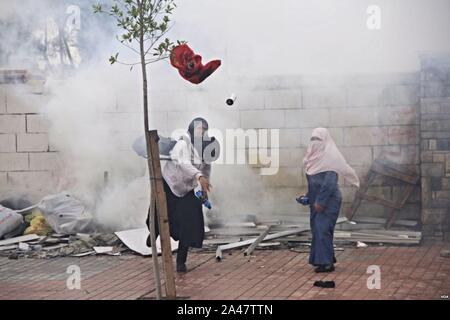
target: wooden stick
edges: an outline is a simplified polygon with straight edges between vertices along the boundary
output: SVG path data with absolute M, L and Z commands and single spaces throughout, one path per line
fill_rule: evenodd
M 163 181 L 159 156 L 159 151 L 158 142 L 159 138 L 156 130 L 146 131 L 147 136 L 147 148 L 149 156 L 147 161 L 150 161 L 150 178 L 152 181 L 153 193 L 155 194 L 156 206 L 159 225 L 162 259 L 165 278 L 166 297 L 169 299 L 176 299 L 176 291 L 174 270 L 173 266 L 171 245 L 166 196 L 163 185 Z M 157 159 L 154 161 L 151 159 Z
M 149 207 L 150 236 L 152 253 L 153 268 L 154 272 L 156 292 L 156 296 L 157 300 L 162 300 L 161 285 L 160 272 L 159 265 L 158 256 L 156 244 L 156 236 L 155 238 L 156 232 L 155 228 L 156 216 L 156 205 L 155 194 L 153 191 L 151 194 L 151 203 Z
M 262 233 L 261 234 L 244 252 L 244 256 L 250 255 L 260 242 L 266 237 L 269 232 L 271 228 L 271 226 L 268 226 L 266 230 Z

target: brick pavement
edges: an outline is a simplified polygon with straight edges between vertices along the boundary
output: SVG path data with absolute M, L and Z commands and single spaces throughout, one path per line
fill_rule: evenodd
M 426 243 L 420 246 L 373 246 L 366 248 L 350 248 L 337 252 L 337 260 L 336 271 L 330 274 L 315 274 L 308 262 L 308 254 L 285 250 L 257 250 L 252 257 L 244 257 L 239 250 L 224 254 L 224 260 L 220 262 L 215 261 L 213 253 L 192 252 L 188 261 L 189 272 L 183 275 L 177 275 L 176 283 L 178 296 L 188 299 L 295 299 L 440 299 L 441 294 L 450 294 L 450 258 L 444 258 L 439 255 L 441 250 L 450 248 L 450 243 Z M 0 299 L 10 300 L 27 299 L 151 299 L 155 297 L 151 259 L 133 255 L 125 255 L 120 257 L 100 256 L 77 258 L 67 257 L 47 260 L 31 259 L 10 260 L 6 258 L 0 258 Z M 70 275 L 65 272 L 70 265 L 78 265 L 81 271 L 81 290 L 68 290 L 66 284 L 67 279 Z M 379 265 L 381 272 L 381 289 L 367 289 L 367 280 L 370 275 L 366 272 L 369 265 Z M 324 289 L 313 287 L 314 280 L 335 280 L 336 289 Z

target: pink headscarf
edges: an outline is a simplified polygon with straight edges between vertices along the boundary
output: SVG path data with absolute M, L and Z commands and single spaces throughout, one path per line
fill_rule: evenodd
M 319 173 L 327 171 L 333 171 L 344 177 L 345 180 L 359 188 L 360 184 L 359 179 L 354 169 L 349 166 L 326 128 L 317 128 L 313 130 L 311 137 L 319 138 L 320 140 L 315 140 L 311 141 L 308 147 L 306 156 L 303 161 L 306 173 L 309 175 L 313 175 Z

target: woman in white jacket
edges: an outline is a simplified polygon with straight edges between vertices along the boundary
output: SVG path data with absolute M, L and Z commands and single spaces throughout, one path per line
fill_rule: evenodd
M 194 195 L 194 189 L 200 185 L 202 189 L 204 198 L 206 197 L 211 187 L 209 180 L 211 169 L 211 162 L 218 157 L 219 150 L 219 146 L 217 141 L 213 138 L 209 138 L 207 133 L 208 129 L 208 123 L 203 118 L 196 118 L 190 123 L 187 134 L 182 136 L 176 144 L 170 153 L 171 161 L 167 162 L 162 172 L 164 180 L 164 187 L 166 194 L 171 237 L 179 242 L 177 254 L 177 272 L 187 272 L 186 263 L 189 247 L 201 248 L 204 237 L 204 224 L 202 206 L 202 201 Z

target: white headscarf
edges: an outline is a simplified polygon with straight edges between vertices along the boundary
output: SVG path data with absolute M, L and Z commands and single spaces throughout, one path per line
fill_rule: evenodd
M 308 146 L 307 153 L 303 161 L 306 173 L 309 175 L 313 175 L 319 173 L 327 171 L 334 171 L 340 175 L 351 184 L 356 186 L 359 188 L 360 184 L 359 179 L 354 169 L 350 167 L 341 153 L 338 149 L 327 129 L 323 128 L 317 128 L 313 130 L 311 137 L 319 138 L 321 140 L 312 140 Z

